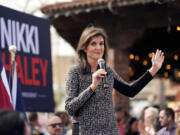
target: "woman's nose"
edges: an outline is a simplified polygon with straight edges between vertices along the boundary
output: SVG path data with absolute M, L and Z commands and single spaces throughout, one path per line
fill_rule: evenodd
M 99 43 L 96 47 L 96 49 L 101 49 L 101 47 Z

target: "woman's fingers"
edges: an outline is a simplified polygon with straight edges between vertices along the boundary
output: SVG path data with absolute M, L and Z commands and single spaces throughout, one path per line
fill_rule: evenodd
M 95 72 L 97 75 L 97 77 L 103 78 L 107 73 L 104 69 L 100 69 Z
M 157 49 L 155 54 L 153 53 L 152 61 L 157 60 L 157 61 L 163 59 L 164 57 L 164 52 L 162 52 L 162 50 Z
M 157 49 L 155 54 L 153 54 L 152 61 L 152 66 L 155 68 L 160 69 L 164 60 L 164 52 L 161 50 Z
M 152 61 L 154 61 L 155 57 L 154 51 L 152 54 Z

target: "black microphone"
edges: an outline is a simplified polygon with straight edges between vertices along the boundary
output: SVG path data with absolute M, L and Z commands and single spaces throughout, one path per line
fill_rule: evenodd
M 104 69 L 105 71 L 105 63 L 104 59 L 100 58 L 99 60 L 98 58 L 98 64 L 100 68 L 100 69 Z M 106 76 L 105 75 L 102 81 L 104 85 L 108 85 L 107 84 Z

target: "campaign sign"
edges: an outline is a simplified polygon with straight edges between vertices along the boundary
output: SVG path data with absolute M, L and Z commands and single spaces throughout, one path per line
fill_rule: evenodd
M 3 64 L 5 68 L 8 76 L 11 67 L 10 60 L 11 59 L 10 54 L 8 50 L 10 45 L 16 45 L 17 50 L 16 57 L 17 68 L 16 68 L 19 81 L 21 85 L 22 95 L 24 100 L 26 111 L 50 112 L 54 111 L 54 102 L 52 84 L 52 66 L 51 57 L 50 34 L 50 21 L 46 19 L 39 18 L 31 15 L 20 12 L 1 6 L 0 7 L 0 51 L 2 56 Z

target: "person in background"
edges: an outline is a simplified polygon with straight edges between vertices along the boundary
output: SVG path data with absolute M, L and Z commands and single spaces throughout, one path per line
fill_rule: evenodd
M 140 121 L 141 119 L 144 123 L 144 118 L 145 110 L 150 106 L 145 106 L 140 113 Z
M 180 127 L 179 125 L 176 129 L 175 134 L 173 135 L 180 135 Z
M 175 130 L 175 135 L 180 135 L 180 105 L 176 105 L 173 109 L 175 114 L 175 121 L 177 125 L 176 132 Z
M 152 60 L 152 64 L 151 68 L 146 71 L 141 77 L 132 84 L 129 84 L 122 79 L 113 69 L 106 64 L 108 51 L 108 38 L 104 29 L 99 27 L 89 26 L 83 31 L 78 44 L 77 48 L 77 52 L 79 60 L 76 66 L 71 67 L 68 73 L 66 84 L 66 93 L 65 108 L 68 113 L 72 116 L 73 120 L 73 135 L 77 134 L 84 135 L 99 135 L 97 134 L 106 135 L 120 135 L 120 134 L 112 102 L 112 93 L 113 87 L 120 93 L 126 95 L 124 96 L 133 97 L 140 92 L 159 70 L 161 67 L 164 60 L 164 54 L 161 50 L 157 50 L 156 53 L 153 53 Z
M 16 111 L 8 110 L 0 110 L 0 135 L 31 135 L 31 131 L 30 128 L 27 123 L 26 123 L 24 119 L 24 115 L 21 113 Z
M 71 123 L 69 115 L 68 116 L 67 112 L 55 112 L 55 115 L 61 118 L 63 125 L 64 125 L 62 135 L 66 135 L 69 129 L 68 128 L 68 127 Z
M 139 132 L 143 135 L 156 135 L 156 133 L 159 129 L 158 128 L 159 126 L 158 125 L 159 121 L 158 123 L 159 110 L 157 108 L 153 107 L 149 106 L 151 107 L 146 108 L 144 112 L 144 121 L 143 125 L 144 124 L 143 128 L 140 129 L 139 127 Z
M 175 114 L 175 121 L 179 127 L 180 125 L 180 105 L 176 105 L 173 109 Z
M 115 107 L 115 114 L 117 121 L 118 125 L 121 135 L 125 135 L 125 131 L 129 117 L 129 113 L 128 115 L 127 111 L 124 110 L 120 107 Z
M 40 131 L 41 129 L 41 127 L 39 123 L 38 114 L 35 112 L 31 112 L 29 115 L 29 123 L 32 133 L 32 135 L 42 135 L 44 134 Z
M 63 124 L 60 118 L 60 117 L 53 115 L 49 117 L 47 121 L 46 129 L 49 135 L 61 135 L 62 133 L 63 128 Z
M 175 120 L 174 111 L 170 108 L 164 108 L 166 109 L 162 109 L 159 114 L 159 118 L 160 124 L 163 128 L 162 128 L 158 131 L 157 135 L 174 135 L 175 133 L 176 127 L 177 129 L 177 123 L 176 125 L 174 118 Z
M 138 130 L 138 121 L 135 117 L 131 117 L 128 122 L 127 125 L 125 133 L 125 135 L 140 135 L 139 131 Z

